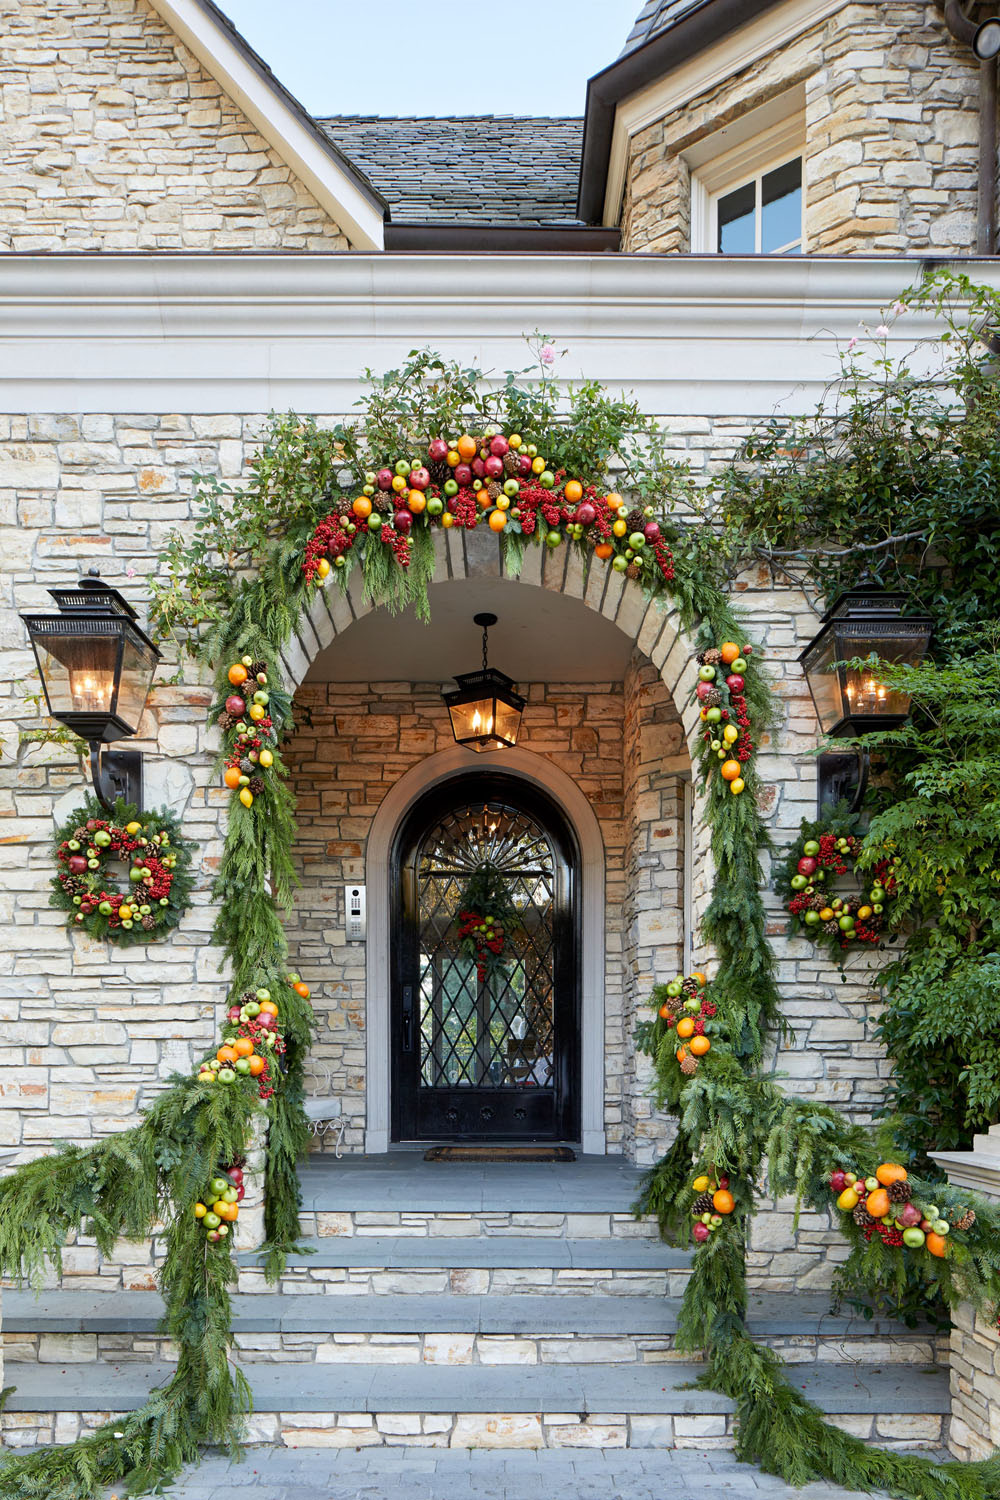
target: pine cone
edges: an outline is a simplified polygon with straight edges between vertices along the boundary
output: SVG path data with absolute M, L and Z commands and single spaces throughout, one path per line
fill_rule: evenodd
M 258 674 L 266 674 L 268 670 L 268 662 L 261 660 L 256 660 L 248 670 L 248 677 L 256 678 Z
M 970 1208 L 962 1210 L 961 1215 L 954 1221 L 953 1228 L 960 1230 L 966 1230 L 972 1227 L 976 1220 L 976 1215 L 973 1209 Z
M 629 532 L 640 531 L 643 529 L 646 519 L 642 510 L 638 508 L 634 508 L 627 513 L 626 520 Z
M 507 477 L 516 477 L 519 470 L 519 461 L 516 453 L 512 451 L 508 451 L 503 460 L 504 472 Z
M 869 1212 L 863 1202 L 859 1202 L 853 1211 L 852 1217 L 857 1225 L 862 1228 L 866 1228 L 875 1224 L 876 1220 Z
M 234 721 L 227 711 L 223 710 L 219 715 L 217 720 L 217 724 L 220 730 L 226 731 L 232 727 Z
M 678 996 L 666 996 L 661 1003 L 669 1010 L 671 1014 L 676 1014 L 682 1009 L 682 999 Z
M 496 501 L 502 492 L 502 486 L 496 481 L 490 480 L 486 486 L 487 492 L 491 500 Z
M 373 511 L 383 516 L 391 514 L 393 510 L 393 507 L 387 491 L 377 490 L 371 498 Z
M 251 777 L 249 784 L 249 791 L 256 797 L 264 793 L 266 784 L 263 778 L 259 774 Z
M 709 1212 L 713 1211 L 713 1196 L 711 1192 L 702 1192 L 694 1201 L 692 1205 L 692 1213 L 700 1215 L 705 1212 Z
M 638 564 L 634 561 L 629 563 L 626 569 L 626 577 L 631 580 L 635 581 L 639 579 L 641 575 L 641 570 Z
M 708 665 L 719 665 L 722 661 L 721 651 L 716 648 L 707 648 L 701 655 L 700 659 L 703 664 Z
M 239 764 L 239 769 L 242 774 L 252 776 L 255 771 L 255 763 L 248 758 L 242 758 Z
M 688 1076 L 692 1075 L 696 1072 L 698 1064 L 697 1059 L 687 1052 L 680 1062 L 680 1068 L 683 1073 Z
M 693 998 L 699 995 L 699 987 L 696 980 L 692 978 L 685 978 L 682 984 L 682 988 L 684 995 Z
M 890 1202 L 899 1204 L 907 1202 L 912 1198 L 912 1189 L 908 1181 L 903 1180 L 894 1182 L 888 1187 L 888 1195 Z
M 722 699 L 722 695 L 719 689 L 713 687 L 704 696 L 701 701 L 703 706 L 707 708 L 720 706 Z
M 427 466 L 431 479 L 432 483 L 440 488 L 450 476 L 451 470 L 445 461 L 430 461 Z
M 835 937 L 839 937 L 843 935 L 837 921 L 832 920 L 822 924 L 822 930 L 824 934 Z
M 246 1005 L 256 1000 L 256 992 L 252 989 L 248 989 L 242 993 L 238 1002 L 241 1007 Z
M 141 924 L 144 929 L 149 931 L 155 928 L 157 924 L 156 918 L 151 914 L 147 914 L 141 918 Z

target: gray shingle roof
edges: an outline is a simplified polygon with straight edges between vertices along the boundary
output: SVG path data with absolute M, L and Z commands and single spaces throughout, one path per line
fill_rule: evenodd
M 623 56 L 643 45 L 657 35 L 668 29 L 690 11 L 697 9 L 706 0 L 645 0 L 620 55 Z
M 351 160 L 389 204 L 393 223 L 484 223 L 552 226 L 578 223 L 576 203 L 583 128 L 583 119 L 492 115 L 443 118 L 393 118 L 373 116 L 339 116 L 317 120 L 331 141 Z

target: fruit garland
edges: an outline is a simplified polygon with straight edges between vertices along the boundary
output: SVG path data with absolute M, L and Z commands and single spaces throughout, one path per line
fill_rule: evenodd
M 696 1177 L 689 1187 L 695 1195 L 690 1210 L 693 1217 L 692 1236 L 696 1244 L 704 1244 L 723 1224 L 725 1219 L 733 1213 L 736 1205 L 734 1196 L 730 1190 L 730 1179 L 725 1173 L 719 1174 L 713 1168 Z
M 253 806 L 254 799 L 266 792 L 268 781 L 263 772 L 270 772 L 274 765 L 273 745 L 277 743 L 273 722 L 268 710 L 272 698 L 268 688 L 267 663 L 247 655 L 230 666 L 227 675 L 229 684 L 234 690 L 214 710 L 217 727 L 231 736 L 224 761 L 223 781 L 226 787 L 237 793 L 239 801 L 248 809 Z
M 705 726 L 702 736 L 705 748 L 715 754 L 720 762 L 719 773 L 734 795 L 742 794 L 746 784 L 744 771 L 755 749 L 750 733 L 750 719 L 745 693 L 745 675 L 753 647 L 748 644 L 741 646 L 726 640 L 718 647 L 711 647 L 698 654 L 698 679 L 693 694 L 700 707 L 700 719 Z
M 92 797 L 85 805 L 74 811 L 55 837 L 54 853 L 59 869 L 52 881 L 50 903 L 68 914 L 70 927 L 123 946 L 163 939 L 178 925 L 189 904 L 193 880 L 188 872 L 195 845 L 182 836 L 178 819 L 167 810 L 143 813 L 119 800 L 111 818 Z M 112 859 L 129 867 L 129 890 L 121 891 L 107 867 Z
M 857 831 L 858 818 L 835 810 L 825 819 L 811 823 L 803 821 L 799 836 L 776 873 L 775 888 L 784 900 L 791 919 L 789 930 L 828 945 L 836 957 L 856 943 L 871 947 L 882 942 L 897 890 L 897 858 L 881 859 L 862 880 L 857 876 L 857 894 L 836 895 L 831 887 L 838 878 L 856 872 L 856 863 L 863 847 L 863 838 Z
M 675 1055 L 682 1073 L 689 1077 L 697 1071 L 699 1060 L 711 1051 L 712 1043 L 709 1033 L 714 1030 L 713 1019 L 717 1013 L 717 1007 L 709 997 L 706 974 L 699 972 L 654 987 L 652 1001 L 659 1017 L 668 1031 L 674 1030 L 680 1042 Z
M 629 508 L 622 496 L 550 467 L 534 443 L 525 443 L 521 435 L 493 429 L 476 438 L 467 433 L 453 441 L 439 436 L 428 443 L 426 459 L 401 457 L 364 474 L 364 483 L 353 497 L 345 493 L 334 510 L 319 523 L 305 548 L 302 570 L 307 583 L 323 582 L 333 570 L 346 568 L 350 552 L 363 543 L 384 545 L 401 568 L 409 567 L 413 526 L 472 529 L 484 523 L 495 533 L 530 537 L 553 549 L 568 537 L 631 578 L 657 589 L 674 578 L 673 560 L 651 506 Z
M 507 948 L 513 931 L 519 923 L 517 910 L 510 896 L 505 876 L 491 861 L 483 861 L 470 876 L 459 896 L 458 934 L 463 953 L 476 961 L 478 981 L 482 983 L 505 965 Z
M 243 1165 L 242 1161 L 236 1164 L 220 1167 L 208 1186 L 208 1190 L 194 1206 L 194 1215 L 206 1231 L 206 1241 L 211 1244 L 217 1244 L 226 1239 L 239 1216 L 239 1205 L 245 1194 Z
M 829 1177 L 829 1186 L 842 1213 L 850 1215 L 867 1242 L 876 1234 L 888 1248 L 922 1249 L 939 1260 L 946 1258 L 953 1242 L 949 1237 L 953 1228 L 963 1234 L 976 1223 L 976 1211 L 964 1207 L 951 1222 L 944 1217 L 936 1204 L 915 1201 L 906 1168 L 897 1163 L 885 1162 L 878 1166 L 873 1176 L 862 1178 L 851 1170 L 837 1169 Z

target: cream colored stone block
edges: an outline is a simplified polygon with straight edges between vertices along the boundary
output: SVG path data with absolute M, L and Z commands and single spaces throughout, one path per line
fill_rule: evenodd
M 478 1342 L 479 1362 L 484 1365 L 529 1365 L 538 1363 L 538 1345 L 530 1339 L 512 1337 L 508 1338 L 484 1336 L 480 1335 Z
M 451 1437 L 450 1446 L 454 1448 L 540 1448 L 545 1446 L 545 1437 L 540 1417 L 536 1415 L 493 1415 L 458 1415 Z
M 476 1339 L 474 1334 L 427 1334 L 424 1339 L 423 1357 L 425 1363 L 455 1365 L 473 1363 Z

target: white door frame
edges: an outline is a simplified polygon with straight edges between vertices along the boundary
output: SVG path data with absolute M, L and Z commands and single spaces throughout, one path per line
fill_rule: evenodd
M 581 895 L 581 1142 L 584 1153 L 605 1155 L 606 1146 L 604 1119 L 605 1070 L 604 986 L 605 978 L 605 866 L 603 838 L 592 807 L 572 778 L 542 756 L 518 747 L 480 755 L 456 745 L 425 759 L 401 777 L 385 797 L 374 818 L 367 844 L 366 871 L 368 920 L 366 946 L 366 1117 L 365 1150 L 368 1154 L 386 1153 L 389 1148 L 390 1111 L 390 1048 L 389 1025 L 390 970 L 390 856 L 393 840 L 405 815 L 422 793 L 444 780 L 471 770 L 501 770 L 545 790 L 559 805 L 575 833 L 580 853 Z

